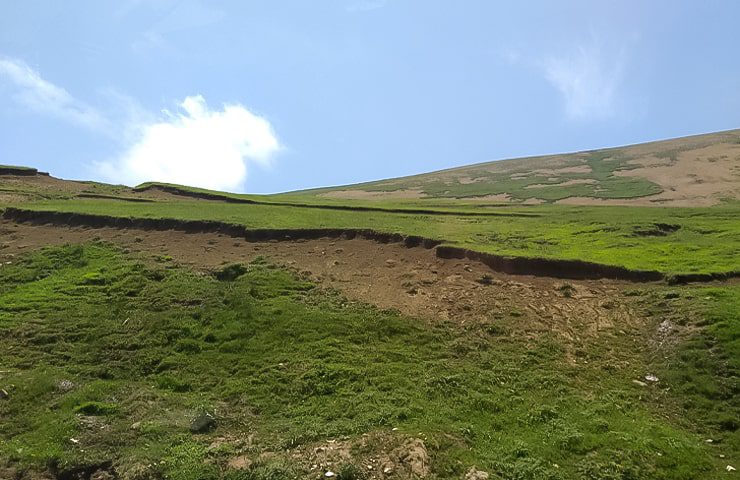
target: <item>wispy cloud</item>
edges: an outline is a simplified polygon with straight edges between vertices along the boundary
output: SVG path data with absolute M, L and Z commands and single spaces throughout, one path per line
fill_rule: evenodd
M 224 105 L 222 110 L 211 110 L 201 95 L 186 97 L 178 106 L 180 110 L 174 113 L 165 111 L 159 120 L 138 126 L 139 138 L 118 158 L 98 165 L 98 171 L 107 179 L 132 185 L 146 181 L 170 182 L 221 190 L 234 190 L 242 187 L 247 175 L 248 165 L 252 163 L 268 164 L 282 148 L 271 125 L 266 119 L 255 114 L 239 104 Z
M 382 8 L 386 5 L 387 1 L 385 0 L 352 0 L 345 8 L 347 12 L 364 12 L 378 9 Z
M 91 106 L 77 99 L 64 89 L 42 78 L 37 71 L 20 59 L 0 57 L 0 81 L 4 81 L 10 85 L 12 92 L 11 96 L 16 102 L 34 112 L 57 118 L 69 123 L 92 130 L 104 132 L 110 130 L 110 125 L 107 119 Z
M 0 57 L 0 82 L 5 81 L 11 86 L 13 99 L 21 106 L 34 113 L 51 117 L 108 137 L 122 150 L 110 160 L 97 163 L 93 168 L 95 175 L 115 183 L 136 184 L 146 181 L 161 181 L 217 189 L 235 190 L 243 187 L 250 164 L 269 164 L 282 147 L 270 122 L 237 103 L 228 104 L 219 109 L 211 109 L 202 95 L 189 96 L 177 104 L 176 112 L 164 111 L 158 114 L 146 110 L 134 99 L 111 89 L 100 92 L 107 101 L 105 109 L 101 111 L 72 96 L 67 90 L 48 81 L 22 60 Z
M 615 53 L 606 51 L 595 41 L 592 45 L 579 46 L 573 51 L 563 55 L 550 56 L 541 63 L 545 77 L 562 95 L 567 117 L 574 120 L 603 119 L 615 116 L 619 109 L 619 89 L 623 81 L 625 62 L 625 50 L 621 49 Z
M 171 35 L 190 30 L 212 26 L 227 17 L 224 12 L 215 8 L 210 4 L 201 0 L 168 0 L 160 4 L 149 2 L 136 1 L 128 4 L 126 8 L 119 11 L 119 15 L 127 15 L 139 9 L 154 10 L 160 14 L 160 18 L 148 29 L 140 33 L 131 44 L 131 48 L 138 53 L 144 54 L 153 51 L 167 51 L 171 54 L 179 50 L 168 39 Z

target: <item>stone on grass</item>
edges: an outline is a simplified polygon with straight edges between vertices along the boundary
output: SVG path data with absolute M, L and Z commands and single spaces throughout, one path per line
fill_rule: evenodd
M 190 429 L 191 433 L 204 433 L 209 431 L 216 427 L 216 421 L 213 415 L 207 412 L 201 412 L 193 418 L 191 422 Z
M 471 467 L 469 471 L 465 474 L 464 480 L 489 480 L 489 474 L 484 471 L 478 470 L 474 467 Z

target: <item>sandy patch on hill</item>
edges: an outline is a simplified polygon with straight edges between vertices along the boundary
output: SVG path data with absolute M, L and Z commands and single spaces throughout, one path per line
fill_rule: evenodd
M 573 173 L 580 174 L 591 173 L 592 171 L 590 165 L 582 165 L 572 166 L 560 168 L 540 169 L 533 170 L 533 173 L 541 175 L 553 175 L 558 176 L 564 174 Z
M 524 189 L 532 189 L 552 187 L 562 187 L 574 185 L 585 184 L 592 184 L 599 183 L 594 179 L 573 179 L 561 183 L 553 184 L 535 184 L 527 185 Z
M 318 195 L 318 197 L 356 200 L 379 199 L 413 199 L 424 198 L 424 193 L 419 189 L 401 189 L 403 190 L 389 191 L 376 191 L 354 190 L 340 190 L 323 193 Z
M 4 175 L 0 177 L 0 184 L 3 188 L 12 189 L 17 189 L 29 192 L 36 192 L 39 194 L 75 194 L 80 193 L 86 190 L 92 190 L 91 185 L 83 182 L 68 180 L 64 180 L 45 175 L 27 176 Z
M 511 203 L 512 197 L 508 194 L 504 193 L 502 194 L 492 194 L 483 196 L 469 197 L 465 198 L 466 201 L 470 200 L 471 201 L 491 201 L 498 202 Z
M 631 205 L 654 206 L 711 206 L 719 204 L 725 198 L 740 198 L 740 145 L 723 143 L 675 153 L 675 160 L 668 157 L 661 158 L 651 155 L 628 162 L 641 167 L 634 169 L 614 172 L 616 176 L 639 178 L 644 178 L 661 186 L 664 191 L 658 194 L 644 197 L 628 199 L 604 199 L 581 197 L 572 197 L 555 202 L 568 205 Z
M 473 178 L 469 176 L 458 176 L 460 177 L 456 177 L 457 182 L 460 184 L 464 185 L 476 183 L 485 180 L 485 178 Z
M 711 205 L 719 203 L 722 198 L 740 198 L 740 145 L 719 144 L 685 152 L 679 152 L 675 161 L 671 161 L 669 165 L 661 165 L 654 162 L 654 158 L 635 160 L 629 163 L 640 165 L 646 165 L 645 168 L 615 172 L 617 176 L 645 178 L 661 186 L 665 192 L 645 198 L 651 202 L 674 204 L 691 200 L 694 204 Z

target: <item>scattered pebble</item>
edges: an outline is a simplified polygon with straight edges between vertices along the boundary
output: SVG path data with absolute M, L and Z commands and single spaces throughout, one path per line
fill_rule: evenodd
M 648 374 L 644 377 L 646 381 L 653 382 L 658 382 L 659 380 L 659 378 L 653 374 Z
M 386 474 L 387 474 L 391 473 L 393 469 L 391 467 L 387 467 L 383 469 L 383 473 Z
M 336 476 L 335 475 L 335 473 L 331 471 L 328 471 L 323 475 L 328 478 Z
M 69 380 L 63 379 L 65 380 L 61 380 L 56 383 L 56 387 L 60 392 L 65 393 L 71 391 L 75 386 L 73 382 Z
M 464 480 L 488 480 L 490 476 L 487 472 L 479 470 L 478 471 L 475 467 L 471 467 L 469 471 L 465 474 Z

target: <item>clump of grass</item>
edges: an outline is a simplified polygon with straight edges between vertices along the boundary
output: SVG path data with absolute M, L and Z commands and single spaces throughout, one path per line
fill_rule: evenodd
M 99 272 L 90 272 L 83 275 L 82 279 L 82 283 L 88 285 L 104 285 L 106 282 L 106 278 Z
M 248 272 L 248 267 L 244 265 L 240 264 L 231 264 L 220 269 L 214 272 L 214 277 L 220 281 L 233 281 Z
M 339 480 L 366 480 L 368 477 L 366 471 L 362 469 L 362 467 L 357 465 L 353 463 L 346 463 L 340 467 L 339 471 L 336 478 Z
M 572 284 L 568 283 L 564 283 L 555 288 L 566 298 L 572 298 L 574 295 L 576 291 L 575 287 Z
M 102 416 L 114 414 L 118 409 L 117 405 L 110 403 L 87 401 L 75 407 L 74 411 L 83 415 L 96 416 Z

